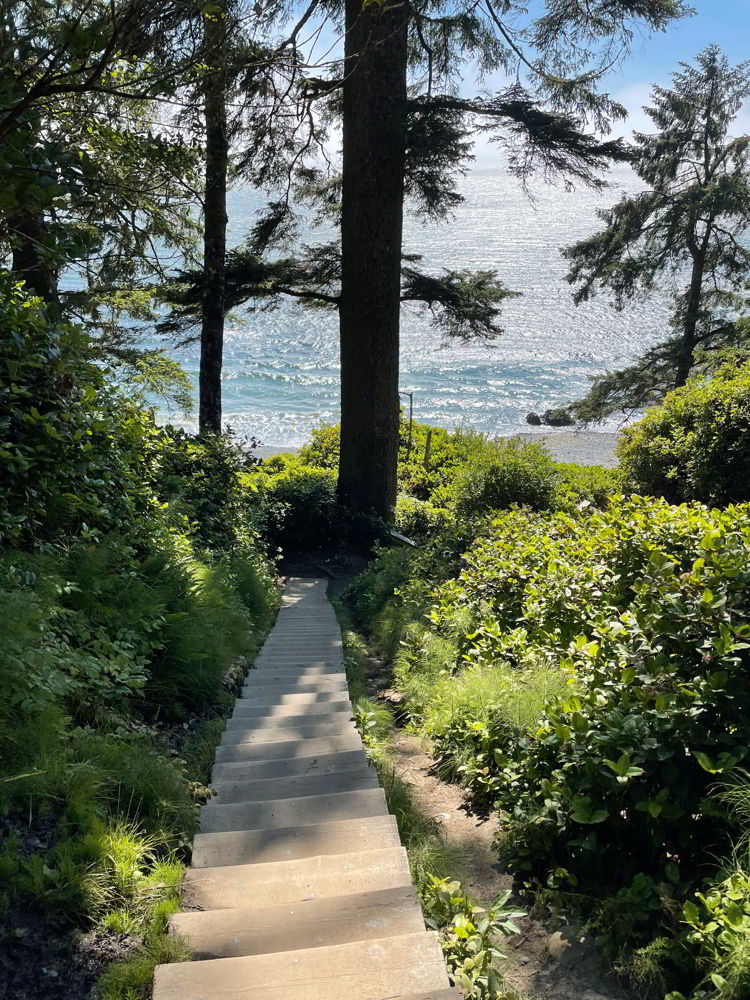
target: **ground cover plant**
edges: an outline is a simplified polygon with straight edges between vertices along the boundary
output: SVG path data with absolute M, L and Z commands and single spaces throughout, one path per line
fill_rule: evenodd
M 427 926 L 438 931 L 451 982 L 469 1000 L 520 1000 L 516 992 L 504 981 L 501 964 L 505 957 L 499 946 L 499 941 L 520 932 L 513 920 L 524 915 L 509 902 L 510 892 L 504 892 L 485 910 L 470 896 L 462 883 L 468 866 L 463 847 L 444 838 L 437 821 L 419 808 L 409 783 L 399 776 L 392 762 L 390 739 L 394 731 L 392 711 L 370 696 L 367 689 L 369 654 L 364 640 L 351 626 L 351 620 L 345 605 L 337 601 L 336 608 L 342 630 L 347 678 L 356 720 L 368 758 L 376 769 L 391 813 L 396 817 L 402 842 L 407 851 L 412 877 L 420 899 Z
M 3 337 L 0 341 L 0 484 L 0 617 L 3 622 L 0 719 L 0 994 L 84 997 L 104 970 L 98 992 L 108 1000 L 148 996 L 154 963 L 184 957 L 184 949 L 165 935 L 167 916 L 178 906 L 178 891 L 213 750 L 231 691 L 272 621 L 277 598 L 274 573 L 251 517 L 238 501 L 246 460 L 233 442 L 197 441 L 156 428 L 148 415 L 115 388 L 80 329 L 62 324 L 17 286 L 1 286 Z M 45 963 L 35 960 L 43 946 Z

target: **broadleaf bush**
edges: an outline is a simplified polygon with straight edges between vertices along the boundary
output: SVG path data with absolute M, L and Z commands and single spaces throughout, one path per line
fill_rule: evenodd
M 627 482 L 635 491 L 662 496 L 676 503 L 692 500 L 719 506 L 750 500 L 750 362 L 742 365 L 721 367 L 712 377 L 697 378 L 667 395 L 662 405 L 649 411 L 639 423 L 623 432 L 618 447 L 618 455 Z

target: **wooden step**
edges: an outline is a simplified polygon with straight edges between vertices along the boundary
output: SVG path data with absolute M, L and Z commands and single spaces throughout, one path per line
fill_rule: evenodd
M 333 655 L 311 655 L 296 652 L 281 656 L 271 653 L 264 654 L 260 653 L 255 661 L 251 671 L 260 673 L 272 667 L 289 669 L 316 668 L 324 667 L 339 672 L 344 672 L 343 655 L 339 654 Z
M 177 963 L 156 967 L 153 1000 L 273 1000 L 390 1000 L 401 1000 L 410 994 L 447 988 L 447 976 L 438 939 L 434 933 L 426 931 L 394 937 L 286 952 L 278 954 L 209 960 L 204 962 Z
M 296 860 L 311 857 L 401 847 L 396 820 L 392 815 L 380 815 L 366 818 L 287 828 L 240 831 L 221 833 L 197 834 L 194 840 L 192 862 L 193 868 L 233 866 Z
M 256 902 L 273 900 L 275 904 L 298 903 L 317 898 L 326 898 L 409 885 L 411 881 L 407 856 L 402 846 L 369 850 L 358 850 L 341 854 L 329 854 L 285 861 L 188 869 L 183 885 L 183 895 L 189 907 L 205 910 L 233 908 L 246 908 Z
M 345 679 L 329 679 L 325 677 L 311 679 L 294 677 L 277 679 L 273 678 L 260 678 L 256 677 L 246 682 L 243 687 L 243 696 L 253 698 L 259 695 L 266 697 L 277 694 L 292 693 L 340 692 L 348 693 L 348 686 Z
M 338 699 L 310 705 L 290 703 L 284 703 L 273 705 L 260 705 L 253 699 L 243 698 L 238 700 L 235 704 L 232 718 L 244 717 L 270 719 L 303 714 L 309 709 L 311 715 L 337 711 L 351 710 L 351 704 L 350 699 L 342 694 Z
M 182 936 L 188 943 L 195 959 L 208 959 L 263 954 L 313 948 L 424 931 L 424 920 L 413 887 L 409 885 L 339 897 L 308 900 L 300 903 L 182 913 L 170 917 L 170 930 Z
M 341 662 L 343 655 L 342 647 L 334 645 L 312 645 L 308 643 L 301 643 L 297 645 L 288 645 L 281 647 L 277 646 L 264 648 L 257 661 L 260 668 L 264 663 L 273 661 L 280 665 L 287 661 L 303 664 L 313 662 Z
M 266 729 L 276 729 L 291 726 L 306 726 L 329 722 L 333 724 L 350 721 L 352 717 L 352 713 L 345 709 L 328 712 L 301 714 L 280 717 L 276 716 L 272 717 L 232 716 L 227 720 L 226 729 L 245 729 L 259 731 Z
M 308 775 L 283 779 L 227 780 L 212 783 L 211 787 L 216 794 L 209 802 L 220 804 L 303 797 L 333 793 L 338 793 L 378 787 L 377 775 L 373 769 L 365 763 L 358 768 L 350 771 L 321 775 Z
M 253 681 L 264 682 L 273 678 L 278 678 L 285 680 L 290 678 L 320 679 L 324 680 L 333 679 L 346 680 L 346 673 L 336 664 L 323 662 L 317 665 L 302 666 L 296 667 L 283 665 L 274 665 L 272 661 L 265 665 L 252 668 L 246 677 L 246 683 L 252 683 Z
M 361 738 L 353 730 L 351 734 L 329 737 L 306 739 L 297 739 L 289 741 L 272 741 L 221 746 L 217 747 L 216 760 L 220 763 L 228 762 L 281 759 L 320 754 L 327 754 L 356 749 L 362 750 Z
M 253 705 L 268 707 L 278 705 L 290 705 L 303 706 L 324 704 L 343 700 L 348 697 L 344 691 L 327 691 L 280 693 L 276 694 L 254 693 L 251 698 L 246 695 Z
M 354 724 L 350 718 L 344 721 L 336 722 L 329 722 L 307 725 L 291 726 L 285 723 L 281 726 L 260 729 L 232 727 L 225 730 L 221 742 L 224 746 L 240 744 L 291 741 L 316 738 L 344 736 L 356 731 Z
M 388 810 L 383 789 L 376 787 L 347 792 L 254 802 L 240 802 L 215 805 L 211 800 L 201 808 L 200 829 L 203 833 L 237 830 L 266 829 L 308 825 L 387 814 Z
M 245 680 L 245 687 L 267 686 L 293 683 L 316 687 L 326 690 L 333 685 L 342 685 L 346 687 L 347 681 L 345 672 L 341 670 L 311 673 L 307 673 L 307 668 L 303 667 L 296 668 L 278 667 L 273 668 L 269 666 L 252 671 Z
M 212 773 L 214 781 L 252 780 L 270 778 L 284 778 L 298 776 L 336 773 L 360 767 L 365 759 L 359 749 L 345 751 L 263 761 L 243 761 L 214 764 Z
M 397 827 L 353 723 L 339 626 L 326 595 L 326 580 L 296 577 L 288 582 L 275 626 L 248 675 L 216 753 L 211 798 L 201 809 L 201 831 L 194 839 L 192 865 L 182 885 L 185 911 L 170 917 L 170 930 L 188 941 L 196 961 L 157 967 L 152 1000 L 460 1000 L 449 982 L 437 935 L 426 930 Z

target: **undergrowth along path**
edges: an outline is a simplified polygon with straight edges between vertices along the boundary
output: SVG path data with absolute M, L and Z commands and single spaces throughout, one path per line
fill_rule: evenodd
M 211 785 L 217 794 L 204 806 L 184 889 L 184 912 L 172 916 L 170 930 L 188 942 L 194 960 L 157 967 L 153 1000 L 459 1000 L 450 985 L 437 934 L 426 929 L 397 828 L 354 725 L 344 669 L 340 631 L 322 579 L 292 578 L 284 591 L 280 613 L 238 700 L 217 752 Z

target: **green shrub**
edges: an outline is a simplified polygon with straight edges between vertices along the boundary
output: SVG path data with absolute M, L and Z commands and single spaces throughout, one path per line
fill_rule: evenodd
M 609 498 L 620 493 L 624 485 L 621 469 L 612 469 L 594 465 L 590 466 L 583 466 L 570 463 L 554 463 L 558 479 L 557 493 L 553 507 L 562 510 L 575 510 L 582 504 L 591 504 L 604 509 Z
M 423 539 L 436 533 L 450 521 L 452 515 L 448 509 L 435 506 L 428 501 L 420 500 L 406 494 L 399 494 L 396 505 L 394 519 L 395 526 L 398 531 L 413 540 Z
M 408 422 L 401 417 L 398 469 L 399 494 L 393 519 L 396 529 L 411 538 L 421 541 L 442 531 L 457 518 L 464 522 L 516 504 L 542 509 L 550 508 L 575 510 L 582 502 L 603 506 L 608 497 L 622 489 L 622 478 L 618 470 L 553 462 L 542 445 L 516 440 L 495 439 L 463 427 L 451 431 L 418 423 L 413 424 L 410 435 Z M 339 426 L 335 425 L 313 430 L 311 442 L 300 450 L 299 456 L 275 456 L 262 464 L 269 474 L 308 466 L 327 470 L 333 475 L 339 464 Z
M 629 485 L 639 492 L 662 496 L 674 502 L 697 500 L 707 504 L 724 506 L 730 503 L 750 500 L 750 363 L 736 367 L 723 367 L 711 378 L 692 379 L 687 385 L 668 394 L 662 405 L 652 410 L 635 426 L 624 431 L 618 445 L 618 457 Z
M 229 435 L 193 436 L 180 429 L 168 427 L 163 431 L 159 470 L 155 480 L 155 487 L 160 499 L 167 501 L 173 510 L 184 515 L 191 526 L 195 543 L 199 548 L 222 552 L 239 548 L 258 547 L 258 512 L 247 482 L 248 476 L 259 463 L 251 451 L 254 441 L 241 443 Z
M 496 963 L 505 957 L 497 946 L 501 938 L 507 938 L 521 932 L 514 921 L 525 914 L 508 905 L 511 892 L 507 891 L 497 897 L 489 909 L 483 909 L 469 896 L 459 881 L 430 876 L 420 888 L 420 896 L 428 927 L 438 931 L 451 982 L 468 1000 L 499 1000 L 512 995 L 505 988 Z
M 262 463 L 250 481 L 255 492 L 265 539 L 271 550 L 280 549 L 286 553 L 334 549 L 347 542 L 370 541 L 382 531 L 382 527 L 376 520 L 354 514 L 338 502 L 336 488 L 336 474 L 332 469 L 305 465 L 297 455 L 277 455 Z
M 0 276 L 0 457 L 0 543 L 26 545 L 82 532 L 116 530 L 128 523 L 135 536 L 156 509 L 147 478 L 156 465 L 158 432 L 146 413 L 107 386 L 105 372 L 92 361 L 88 341 L 80 329 L 50 320 L 39 299 L 30 298 L 21 288 Z
M 548 454 L 540 445 L 513 440 L 504 442 L 499 440 L 486 447 L 457 474 L 454 487 L 456 510 L 461 517 L 474 516 L 485 512 L 506 509 L 515 504 L 543 510 L 552 505 L 556 490 L 555 466 Z
M 264 480 L 263 488 L 266 536 L 271 546 L 293 551 L 326 548 L 338 541 L 345 514 L 337 501 L 335 475 L 328 470 L 296 465 Z
M 696 893 L 695 900 L 688 900 L 683 907 L 683 920 L 689 929 L 683 940 L 695 954 L 698 966 L 704 976 L 702 983 L 691 996 L 694 1000 L 742 1000 L 750 994 L 750 873 L 745 866 L 739 866 L 724 878 L 716 882 L 705 892 Z M 685 1000 L 680 993 L 671 993 L 668 1000 Z
M 461 576 L 437 589 L 430 613 L 434 628 L 449 627 L 457 608 L 472 615 L 472 626 L 458 645 L 465 662 L 482 664 L 504 660 L 522 668 L 528 656 L 560 666 L 572 679 L 569 692 L 550 698 L 541 721 L 529 729 L 500 720 L 487 732 L 468 718 L 439 741 L 440 753 L 477 757 L 478 765 L 467 777 L 484 799 L 499 808 L 512 833 L 510 853 L 516 866 L 543 875 L 560 868 L 585 881 L 595 865 L 625 882 L 638 872 L 659 873 L 674 853 L 693 867 L 720 843 L 722 825 L 715 809 L 707 807 L 704 796 L 712 775 L 728 769 L 746 757 L 749 737 L 745 673 L 748 663 L 748 584 L 750 577 L 750 508 L 738 507 L 722 513 L 637 498 L 575 517 L 514 512 L 497 521 L 491 535 L 473 546 Z
M 300 449 L 299 458 L 302 464 L 332 470 L 338 470 L 340 447 L 340 425 L 324 425 L 318 428 L 314 428 L 311 433 L 311 442 Z
M 0 617 L 2 624 L 0 671 L 0 911 L 15 905 L 22 924 L 28 918 L 57 938 L 68 928 L 93 926 L 140 940 L 136 959 L 107 973 L 99 991 L 104 997 L 147 996 L 155 962 L 188 956 L 183 946 L 165 936 L 167 916 L 176 908 L 183 858 L 195 830 L 197 785 L 206 778 L 205 762 L 219 738 L 219 728 L 210 717 L 226 707 L 225 674 L 258 647 L 277 605 L 275 577 L 257 536 L 258 505 L 250 481 L 253 463 L 238 446 L 221 438 L 198 441 L 180 432 L 157 430 L 149 416 L 110 385 L 108 372 L 91 361 L 89 342 L 79 329 L 53 323 L 40 304 L 4 282 L 0 286 L 0 543 Z M 205 716 L 202 725 L 175 726 L 193 713 Z M 14 936 L 3 935 L 3 947 L 13 947 Z

